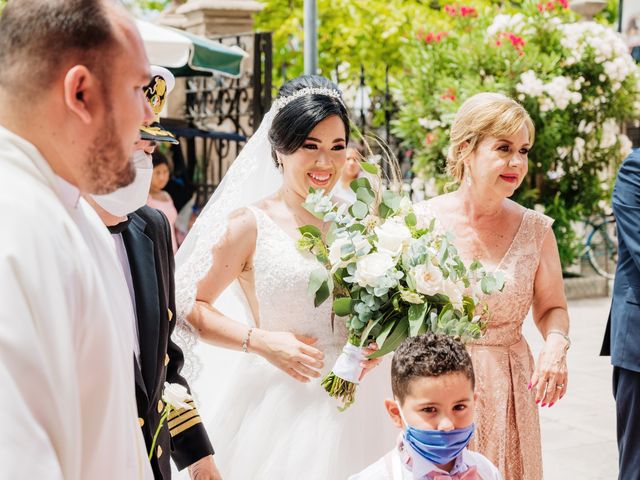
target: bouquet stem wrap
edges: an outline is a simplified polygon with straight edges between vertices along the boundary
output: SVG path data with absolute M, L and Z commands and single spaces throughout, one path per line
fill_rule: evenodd
M 342 410 L 348 408 L 355 400 L 355 395 L 356 387 L 359 383 L 359 379 L 363 369 L 360 364 L 365 358 L 362 348 L 347 342 L 344 346 L 342 352 L 337 359 L 331 372 L 323 379 L 322 384 L 325 389 L 332 397 L 340 399 L 343 404 Z

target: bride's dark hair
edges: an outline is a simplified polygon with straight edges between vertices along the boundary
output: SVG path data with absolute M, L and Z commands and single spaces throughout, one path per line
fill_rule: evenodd
M 347 111 L 341 100 L 327 95 L 317 94 L 310 94 L 296 98 L 283 107 L 274 118 L 268 136 L 271 146 L 273 160 L 278 166 L 277 152 L 287 155 L 291 154 L 301 147 L 311 131 L 322 121 L 331 115 L 337 115 L 343 122 L 345 129 L 345 143 L 349 142 L 350 123 Z M 285 83 L 278 92 L 277 99 L 286 98 L 305 88 L 320 88 L 332 90 L 341 95 L 338 86 L 324 77 L 313 75 L 304 75 Z

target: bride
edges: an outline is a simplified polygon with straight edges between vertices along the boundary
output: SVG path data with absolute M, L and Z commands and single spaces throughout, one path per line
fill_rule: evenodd
M 336 400 L 328 396 L 320 384 L 320 378 L 331 369 L 347 338 L 343 320 L 332 318 L 330 300 L 317 309 L 307 291 L 310 273 L 320 266 L 313 256 L 296 248 L 300 225 L 313 224 L 326 233 L 325 225 L 301 207 L 310 187 L 330 191 L 339 179 L 346 157 L 346 146 L 349 140 L 349 118 L 337 86 L 320 76 L 302 76 L 285 84 L 260 127 L 239 155 L 177 254 L 176 287 L 178 321 L 205 342 L 234 351 L 231 357 L 219 348 L 197 346 L 206 374 L 200 376 L 193 387 L 206 425 L 216 447 L 216 461 L 225 480 L 345 479 L 385 453 L 395 438 L 383 406 L 383 399 L 390 396 L 388 361 L 372 371 L 379 361 L 365 360 L 362 365 L 367 376 L 360 387 L 356 403 L 343 413 L 338 411 Z

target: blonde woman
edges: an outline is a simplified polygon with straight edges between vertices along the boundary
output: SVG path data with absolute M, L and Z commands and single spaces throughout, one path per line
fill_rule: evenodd
M 566 351 L 569 347 L 569 321 L 557 244 L 551 227 L 552 219 L 520 205 L 509 199 L 524 180 L 528 169 L 528 153 L 534 142 L 534 124 L 525 109 L 512 99 L 497 93 L 480 93 L 467 100 L 457 113 L 451 129 L 447 168 L 449 173 L 459 184 L 457 190 L 418 204 L 416 208 L 423 214 L 434 215 L 442 228 L 453 233 L 460 253 L 467 261 L 478 260 L 490 271 L 500 271 L 504 276 L 507 284 L 502 292 L 485 298 L 490 308 L 489 325 L 485 336 L 469 346 L 477 378 L 478 407 L 476 411 L 477 430 L 471 448 L 487 456 L 501 471 L 506 480 L 539 480 L 543 478 L 542 469 L 538 407 L 552 407 L 565 394 L 567 387 Z M 546 341 L 536 364 L 522 333 L 522 324 L 532 305 L 535 324 Z

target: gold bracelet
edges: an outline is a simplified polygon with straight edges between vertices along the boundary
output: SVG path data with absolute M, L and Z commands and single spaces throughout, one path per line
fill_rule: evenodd
M 250 345 L 250 338 L 254 327 L 250 327 L 248 330 L 246 335 L 242 343 L 242 351 L 245 353 L 249 353 L 248 349 Z
M 567 346 L 565 350 L 566 352 L 571 346 L 571 341 L 568 335 L 560 330 L 555 330 L 555 329 L 547 332 L 547 339 L 549 334 L 556 334 L 562 336 L 567 342 Z

